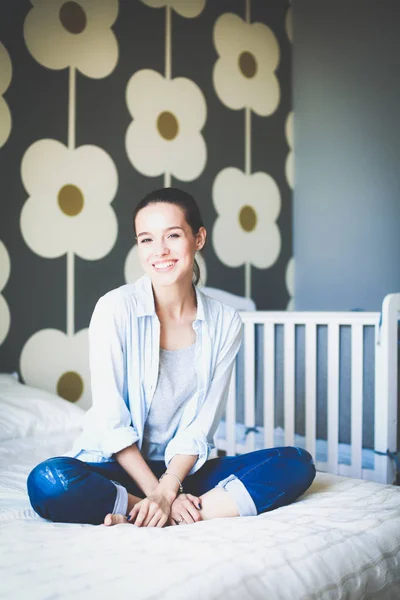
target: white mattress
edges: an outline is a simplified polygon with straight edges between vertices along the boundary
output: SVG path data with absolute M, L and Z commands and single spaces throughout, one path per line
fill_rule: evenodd
M 49 523 L 37 517 L 30 507 L 25 490 L 26 475 L 35 464 L 48 456 L 62 454 L 71 444 L 70 436 L 58 436 L 45 441 L 31 438 L 4 443 L 0 450 L 0 598 L 40 600 L 60 598 L 94 600 L 115 598 L 208 600 L 217 599 L 303 600 L 376 599 L 398 600 L 400 596 L 400 488 L 320 473 L 309 491 L 296 503 L 256 517 L 221 519 L 184 526 L 156 529 L 136 528 L 130 524 L 111 527 Z

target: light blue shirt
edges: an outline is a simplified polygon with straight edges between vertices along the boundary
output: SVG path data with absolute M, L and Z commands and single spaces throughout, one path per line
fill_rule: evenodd
M 155 311 L 154 298 L 150 279 L 146 275 L 133 284 L 125 285 L 110 292 L 99 299 L 91 319 L 89 330 L 90 362 L 93 407 L 85 415 L 83 432 L 75 442 L 72 454 L 85 462 L 101 462 L 114 460 L 113 454 L 135 443 L 141 449 L 145 424 L 157 383 L 159 364 L 160 336 L 160 324 Z M 196 472 L 205 462 L 214 446 L 214 434 L 225 409 L 234 361 L 241 342 L 243 325 L 239 315 L 234 309 L 203 294 L 196 288 L 197 312 L 193 327 L 196 333 L 195 351 L 195 363 L 197 379 L 196 391 L 187 401 L 175 434 L 166 447 L 164 460 L 167 467 L 174 455 L 197 455 L 198 459 L 189 474 Z

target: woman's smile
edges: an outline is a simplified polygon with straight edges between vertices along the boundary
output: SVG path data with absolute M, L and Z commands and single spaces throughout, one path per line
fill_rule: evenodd
M 175 266 L 178 261 L 179 260 L 173 260 L 169 260 L 159 261 L 152 264 L 153 268 L 158 272 L 170 272 Z
M 174 285 L 178 283 L 186 282 L 188 293 L 192 288 L 193 266 L 196 251 L 204 244 L 201 233 L 195 235 L 186 220 L 184 211 L 176 205 L 164 203 L 155 203 L 145 207 L 138 212 L 135 223 L 137 233 L 139 257 L 143 268 L 156 285 Z

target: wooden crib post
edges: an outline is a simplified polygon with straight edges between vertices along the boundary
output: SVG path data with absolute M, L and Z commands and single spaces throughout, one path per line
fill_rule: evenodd
M 376 337 L 375 372 L 375 450 L 384 453 L 388 450 L 394 452 L 396 451 L 397 437 L 397 404 L 398 400 L 397 377 L 398 345 L 398 318 L 400 310 L 400 294 L 389 294 L 383 300 L 381 326 Z M 376 481 L 383 483 L 392 483 L 395 478 L 395 470 L 393 462 L 388 456 L 375 455 L 375 463 Z

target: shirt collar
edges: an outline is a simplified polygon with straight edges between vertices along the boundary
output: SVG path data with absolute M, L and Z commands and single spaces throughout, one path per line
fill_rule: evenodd
M 151 282 L 150 278 L 146 275 L 144 275 L 134 283 L 134 289 L 137 301 L 137 316 L 140 317 L 154 315 L 155 313 L 155 306 L 154 299 Z
M 155 304 L 151 281 L 147 275 L 145 275 L 136 281 L 134 285 L 137 301 L 137 316 L 139 317 L 155 315 Z M 197 308 L 196 321 L 205 321 L 205 314 L 204 307 L 205 297 L 203 293 L 195 287 L 196 294 Z
M 205 321 L 205 312 L 204 308 L 205 296 L 195 285 L 196 298 L 197 304 L 197 309 L 196 320 L 199 321 Z

